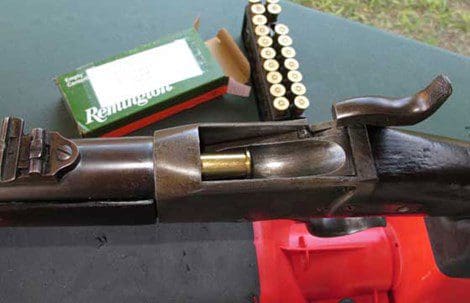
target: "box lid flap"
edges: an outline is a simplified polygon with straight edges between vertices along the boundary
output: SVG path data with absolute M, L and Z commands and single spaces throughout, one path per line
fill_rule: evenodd
M 226 29 L 222 28 L 217 34 L 217 36 L 206 41 L 206 45 L 223 70 L 225 75 L 240 83 L 247 83 L 250 78 L 250 66 L 249 62 L 238 46 L 231 35 Z

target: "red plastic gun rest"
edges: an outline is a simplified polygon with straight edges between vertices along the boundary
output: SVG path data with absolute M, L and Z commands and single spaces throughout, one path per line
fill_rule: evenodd
M 304 223 L 287 220 L 267 221 L 254 223 L 255 244 L 258 262 L 260 285 L 260 297 L 254 300 L 263 303 L 400 303 L 415 303 L 420 302 L 432 303 L 463 302 L 470 296 L 470 280 L 449 277 L 440 272 L 435 262 L 425 223 L 423 217 L 388 217 L 386 227 L 376 227 L 352 235 L 330 238 L 318 238 L 309 233 Z

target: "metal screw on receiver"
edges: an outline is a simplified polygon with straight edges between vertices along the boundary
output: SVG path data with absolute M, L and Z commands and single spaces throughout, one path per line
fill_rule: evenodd
M 59 145 L 57 148 L 57 159 L 60 161 L 66 161 L 70 159 L 72 157 L 73 153 L 72 147 L 68 145 Z

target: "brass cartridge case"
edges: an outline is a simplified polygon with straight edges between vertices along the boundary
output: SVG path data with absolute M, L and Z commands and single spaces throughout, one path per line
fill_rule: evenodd
M 290 85 L 290 91 L 293 95 L 297 96 L 301 96 L 306 94 L 307 90 L 304 84 L 299 82 L 297 82 Z
M 280 84 L 273 84 L 272 86 L 271 84 L 270 91 L 269 89 L 271 95 L 276 98 L 277 97 L 283 97 L 286 93 L 286 89 L 284 85 Z
M 287 35 L 281 35 L 277 37 L 276 41 L 277 45 L 279 45 L 282 49 L 282 47 L 291 46 L 293 43 L 293 41 L 291 37 Z
M 245 152 L 227 153 L 210 153 L 201 155 L 201 170 L 203 179 L 207 180 L 222 179 L 226 179 L 247 178 L 251 176 L 252 161 L 250 152 L 247 149 Z
M 263 64 L 263 69 L 267 72 L 277 71 L 279 68 L 279 62 L 277 60 L 273 59 L 267 59 Z
M 258 38 L 257 43 L 260 48 L 271 47 L 273 43 L 273 41 L 271 37 L 267 36 L 262 36 Z
M 268 26 L 264 25 L 259 25 L 257 26 L 256 26 L 254 31 L 256 36 L 268 36 L 270 34 L 271 30 Z
M 285 97 L 278 97 L 273 100 L 273 106 L 275 110 L 281 114 L 282 114 L 289 109 L 290 104 L 289 100 Z
M 282 11 L 282 7 L 277 3 L 271 3 L 266 5 L 266 13 L 268 20 L 269 23 L 273 23 L 277 21 L 279 15 Z
M 292 110 L 292 114 L 295 116 L 301 116 L 310 105 L 310 103 L 307 97 L 303 96 L 296 96 L 294 99 L 294 105 Z
M 265 47 L 267 48 L 262 48 L 260 51 L 260 55 L 263 60 L 274 59 L 276 56 L 276 51 L 271 47 Z
M 283 79 L 282 74 L 277 71 L 271 71 L 273 72 L 269 72 L 266 77 L 267 81 L 271 84 L 279 84 L 281 83 Z
M 286 81 L 288 81 L 294 83 L 301 82 L 303 80 L 303 76 L 302 73 L 297 70 L 292 70 L 294 71 L 289 71 L 287 74 Z
M 289 71 L 296 70 L 300 69 L 299 68 L 299 64 L 298 61 L 294 58 L 289 58 L 284 61 L 283 68 L 284 68 Z
M 253 4 L 250 9 L 252 13 L 252 14 L 257 15 L 261 15 L 265 14 L 266 10 L 266 9 L 264 5 L 260 3 L 255 3 L 257 4 Z
M 267 24 L 267 20 L 266 16 L 262 15 L 254 15 L 252 18 L 252 22 L 254 25 L 255 26 L 261 25 L 265 25 Z

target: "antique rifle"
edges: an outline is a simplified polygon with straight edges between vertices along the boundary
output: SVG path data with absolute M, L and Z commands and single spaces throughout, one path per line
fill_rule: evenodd
M 470 215 L 470 143 L 395 129 L 388 127 L 416 124 L 434 113 L 453 92 L 448 77 L 438 76 L 425 89 L 410 97 L 399 99 L 380 97 L 366 97 L 347 100 L 333 104 L 333 121 L 311 126 L 302 115 L 309 104 L 288 26 L 277 21 L 282 8 L 276 1 L 263 4 L 258 0 L 250 0 L 245 10 L 242 35 L 252 72 L 252 83 L 262 123 L 196 124 L 156 131 L 153 137 L 102 138 L 92 139 L 66 139 L 58 133 L 36 128 L 24 135 L 24 122 L 17 118 L 4 118 L 0 131 L 0 225 L 96 224 L 140 224 L 156 222 L 235 221 L 287 218 L 311 221 L 309 227 L 318 235 L 346 234 L 372 226 L 383 225 L 385 221 L 379 217 L 335 220 L 313 218 L 422 214 L 463 218 Z
M 153 137 L 136 137 L 81 139 L 67 139 L 56 132 L 35 128 L 25 135 L 23 120 L 11 117 L 4 119 L 0 131 L 0 216 L 2 225 L 101 224 L 140 224 L 158 221 L 165 222 L 223 221 L 259 220 L 281 218 L 305 219 L 315 217 L 341 217 L 420 214 L 439 216 L 465 217 L 470 215 L 470 143 L 391 128 L 387 126 L 410 125 L 423 120 L 436 111 L 452 93 L 450 81 L 444 76 L 438 76 L 430 85 L 413 96 L 395 100 L 382 97 L 367 97 L 351 99 L 333 104 L 333 121 L 310 126 L 305 119 L 271 122 L 215 124 L 195 124 L 156 131 Z

